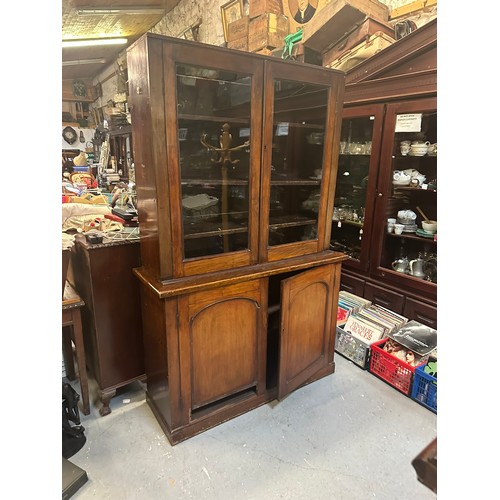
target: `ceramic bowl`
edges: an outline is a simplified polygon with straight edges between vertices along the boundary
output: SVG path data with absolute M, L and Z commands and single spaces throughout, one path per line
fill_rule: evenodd
M 427 221 L 422 221 L 421 225 L 423 230 L 429 233 L 434 234 L 437 232 L 437 221 L 432 221 L 431 219 L 430 223 L 426 222 Z

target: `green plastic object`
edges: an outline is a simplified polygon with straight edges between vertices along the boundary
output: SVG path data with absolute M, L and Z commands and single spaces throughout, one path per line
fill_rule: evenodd
M 294 33 L 287 35 L 284 40 L 285 46 L 284 44 L 284 49 L 282 55 L 282 59 L 287 59 L 292 57 L 293 44 L 302 40 L 302 27 Z

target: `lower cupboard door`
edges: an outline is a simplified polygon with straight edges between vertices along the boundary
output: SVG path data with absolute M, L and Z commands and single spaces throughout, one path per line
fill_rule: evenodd
M 280 399 L 303 384 L 317 372 L 328 365 L 328 357 L 332 326 L 332 318 L 334 291 L 334 265 L 327 265 L 312 269 L 282 281 L 281 286 L 281 311 L 280 356 L 278 398 Z
M 189 355 L 184 359 L 189 359 L 189 367 L 191 409 L 196 410 L 211 404 L 225 400 L 231 396 L 244 397 L 246 393 L 255 395 L 263 390 L 265 382 L 265 337 L 263 331 L 260 282 L 256 281 L 243 286 L 227 287 L 213 291 L 193 294 L 190 299 L 189 340 Z

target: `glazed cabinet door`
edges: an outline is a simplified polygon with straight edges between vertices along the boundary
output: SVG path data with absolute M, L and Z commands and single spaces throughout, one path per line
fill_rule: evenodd
M 369 266 L 371 233 L 372 229 L 378 172 L 378 163 L 380 152 L 384 110 L 384 105 L 372 105 L 345 109 L 343 115 L 339 153 L 337 180 L 335 190 L 335 204 L 333 214 L 331 241 L 331 249 L 348 254 L 349 258 L 343 265 L 347 268 L 367 271 Z
M 426 219 L 437 221 L 437 102 L 435 98 L 424 99 L 397 103 L 387 105 L 384 129 L 384 139 L 380 160 L 381 168 L 378 186 L 374 232 L 374 259 L 372 273 L 394 283 L 399 287 L 413 290 L 435 300 L 437 289 L 437 233 L 423 230 L 422 222 Z M 396 225 L 394 229 L 388 229 L 387 219 L 395 219 Z
M 129 54 L 132 79 L 134 139 L 137 143 L 137 183 L 140 196 L 139 218 L 145 237 L 142 247 L 146 256 L 145 266 L 164 279 L 217 271 L 254 264 L 258 259 L 259 208 L 262 114 L 263 61 L 247 53 L 225 50 L 205 44 L 189 44 L 181 40 L 152 36 L 142 40 Z
M 278 61 L 265 61 L 264 126 L 262 156 L 262 172 L 260 256 L 262 261 L 270 261 L 318 252 L 329 247 L 329 240 L 337 159 L 337 143 L 340 130 L 340 113 L 343 91 L 343 74 L 312 67 L 304 68 Z
M 312 269 L 282 281 L 281 288 L 281 317 L 278 398 L 280 399 L 306 382 L 317 373 L 328 368 L 329 364 L 333 364 L 333 351 L 335 323 L 333 304 L 337 304 L 338 288 L 335 284 L 339 281 L 340 266 L 327 265 Z
M 262 92 L 262 62 L 251 58 L 238 57 L 229 52 L 224 58 L 216 55 L 210 47 L 190 51 L 175 45 L 167 47 L 173 57 L 166 63 L 165 80 L 167 89 L 176 89 L 171 94 L 175 101 L 169 109 L 177 115 L 167 130 L 167 142 L 173 145 L 172 153 L 175 159 L 169 172 L 172 188 L 170 201 L 173 215 L 172 224 L 174 241 L 179 242 L 174 249 L 174 263 L 186 275 L 237 267 L 257 262 L 258 214 L 258 199 L 260 179 L 260 151 L 262 116 L 261 100 Z
M 199 415 L 212 411 L 229 404 L 232 398 L 240 400 L 257 396 L 265 391 L 266 330 L 267 320 L 266 308 L 261 305 L 267 303 L 266 279 L 262 279 L 190 294 L 181 299 L 180 334 L 179 340 L 180 358 L 180 373 L 182 398 L 185 403 L 186 419 L 192 419 Z

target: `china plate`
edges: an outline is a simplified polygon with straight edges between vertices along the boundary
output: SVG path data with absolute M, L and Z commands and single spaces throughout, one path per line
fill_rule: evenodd
M 414 232 L 419 236 L 421 236 L 427 238 L 434 238 L 434 233 L 430 233 L 422 229 L 418 229 Z

